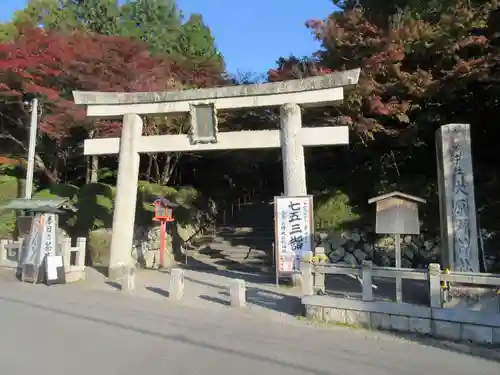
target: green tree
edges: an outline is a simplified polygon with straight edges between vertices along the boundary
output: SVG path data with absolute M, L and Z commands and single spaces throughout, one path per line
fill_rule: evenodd
M 80 26 L 76 16 L 72 9 L 66 7 L 62 7 L 58 0 L 30 0 L 25 8 L 16 12 L 10 22 L 0 25 L 0 42 L 3 41 L 13 40 L 19 33 L 19 28 L 22 26 L 36 27 L 41 26 L 48 29 L 57 29 L 67 31 L 74 30 Z
M 179 39 L 181 34 L 182 20 L 182 14 L 177 8 L 176 2 L 172 0 L 135 0 L 125 2 L 121 10 L 122 20 L 124 27 L 123 32 L 127 36 L 139 39 L 147 42 L 151 49 L 157 53 L 167 54 L 171 56 L 179 56 L 181 52 L 179 44 Z
M 179 44 L 182 56 L 190 60 L 197 62 L 220 64 L 222 63 L 222 57 L 215 45 L 215 41 L 208 26 L 204 24 L 201 14 L 192 14 L 189 19 L 182 27 L 182 31 Z
M 117 0 L 60 0 L 60 9 L 65 10 L 69 13 L 74 15 L 81 26 L 90 31 L 105 35 L 110 35 L 117 36 L 121 35 L 122 31 L 120 8 Z

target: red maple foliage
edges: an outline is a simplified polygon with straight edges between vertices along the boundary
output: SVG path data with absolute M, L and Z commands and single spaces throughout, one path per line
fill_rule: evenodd
M 86 120 L 84 107 L 73 105 L 72 90 L 105 91 L 159 91 L 177 89 L 187 83 L 196 86 L 212 85 L 221 77 L 219 70 L 206 67 L 182 66 L 174 61 L 153 55 L 149 52 L 146 44 L 125 38 L 75 32 L 70 34 L 65 34 L 34 28 L 24 30 L 14 42 L 0 43 L 0 96 L 21 96 L 29 93 L 44 96 L 44 115 L 40 123 L 40 130 L 53 139 L 58 140 L 65 138 L 73 127 L 91 123 Z M 104 121 L 94 125 L 101 136 L 118 134 L 120 128 L 119 123 Z
M 347 91 L 344 104 L 330 110 L 330 115 L 343 123 L 349 123 L 365 139 L 374 139 L 376 133 L 386 134 L 411 141 L 415 131 L 423 119 L 437 118 L 434 113 L 443 103 L 470 91 L 467 85 L 487 84 L 498 63 L 498 51 L 494 38 L 495 22 L 490 21 L 496 11 L 494 2 L 485 2 L 473 8 L 462 4 L 440 16 L 427 19 L 414 17 L 407 11 L 391 18 L 389 23 L 376 23 L 369 13 L 354 9 L 333 13 L 325 20 L 309 20 L 306 25 L 321 44 L 321 49 L 314 54 L 313 58 L 332 71 L 362 68 L 359 84 Z M 280 59 L 278 69 L 270 71 L 269 76 L 272 80 L 289 79 L 303 64 L 300 59 Z

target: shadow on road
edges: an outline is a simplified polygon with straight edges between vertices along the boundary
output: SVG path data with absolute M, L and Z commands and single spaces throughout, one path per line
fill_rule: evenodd
M 146 289 L 151 292 L 159 295 L 163 297 L 168 298 L 169 296 L 169 291 L 166 290 L 162 288 L 150 286 L 146 286 Z
M 0 297 L 0 300 L 7 302 L 19 304 L 23 306 L 50 312 L 53 314 L 68 316 L 77 319 L 94 323 L 108 326 L 123 330 L 164 340 L 183 344 L 198 348 L 229 354 L 239 357 L 268 363 L 295 370 L 301 370 L 304 374 L 321 375 L 334 375 L 329 371 L 325 371 L 302 365 L 291 360 L 284 361 L 271 357 L 253 353 L 245 352 L 231 348 L 215 345 L 211 343 L 193 339 L 185 335 L 179 334 L 169 334 L 160 332 L 157 330 L 151 330 L 128 324 L 122 324 L 111 320 L 87 316 L 77 313 L 70 312 L 21 300 L 4 297 Z M 177 322 L 181 324 L 184 322 Z

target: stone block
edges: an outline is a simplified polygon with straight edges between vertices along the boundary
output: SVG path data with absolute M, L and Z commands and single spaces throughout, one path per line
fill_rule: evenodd
M 323 319 L 327 322 L 332 322 L 344 324 L 346 323 L 346 317 L 345 310 L 341 309 L 333 308 L 324 308 L 324 310 L 323 315 L 324 313 Z
M 409 331 L 409 318 L 406 316 L 395 315 L 391 315 L 390 318 L 391 324 L 391 328 L 396 331 L 407 332 Z
M 144 254 L 144 267 L 149 269 L 154 267 L 155 261 L 158 257 L 157 253 L 160 253 L 157 251 L 146 251 Z
M 351 325 L 357 325 L 365 327 L 369 327 L 370 325 L 370 313 L 365 311 L 345 310 L 345 312 L 346 324 Z
M 301 274 L 299 273 L 293 273 L 291 277 L 293 287 L 297 287 L 300 288 L 303 286 L 304 282 L 304 281 Z
M 235 279 L 237 280 L 232 280 L 230 287 L 230 305 L 234 307 L 242 307 L 246 306 L 246 285 L 245 281 L 240 279 Z
M 412 332 L 422 334 L 429 335 L 433 332 L 432 331 L 431 319 L 419 318 L 410 317 L 409 320 L 409 331 Z
M 136 284 L 136 268 L 132 266 L 130 267 L 124 267 L 123 271 L 123 275 L 121 279 L 121 290 L 130 292 L 135 290 Z
M 184 292 L 184 271 L 181 269 L 172 269 L 170 276 L 169 298 L 175 300 L 179 300 L 183 298 Z
M 371 313 L 371 327 L 374 329 L 386 330 L 390 330 L 392 328 L 390 315 L 389 314 L 381 313 Z
M 435 320 L 434 323 L 434 335 L 440 338 L 442 338 L 455 341 L 460 340 L 461 336 L 461 327 L 460 323 L 449 322 L 445 321 Z
M 310 305 L 306 305 L 306 317 L 311 320 L 323 320 L 323 308 L 318 306 Z
M 313 288 L 316 292 L 320 290 L 323 292 L 325 291 L 325 274 L 321 273 L 315 273 L 314 276 L 314 284 Z M 304 284 L 304 279 L 303 282 Z
M 495 344 L 499 345 L 500 343 L 500 328 L 493 328 L 493 344 Z
M 483 326 L 472 324 L 462 324 L 461 331 L 461 339 L 465 341 L 470 341 L 475 343 L 484 344 L 491 344 L 493 341 L 493 328 L 488 326 Z

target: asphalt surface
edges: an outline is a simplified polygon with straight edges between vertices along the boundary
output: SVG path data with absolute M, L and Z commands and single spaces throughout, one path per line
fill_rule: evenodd
M 77 285 L 53 286 L 34 285 L 0 281 L 0 375 L 82 375 L 119 374 L 124 375 L 173 374 L 177 375 L 212 374 L 336 375 L 388 375 L 423 375 L 500 374 L 500 363 L 374 332 L 327 326 L 313 327 L 296 319 L 280 322 L 267 320 L 265 315 L 245 314 L 233 309 L 208 309 L 192 307 L 166 300 L 141 298 L 114 291 L 93 290 Z

